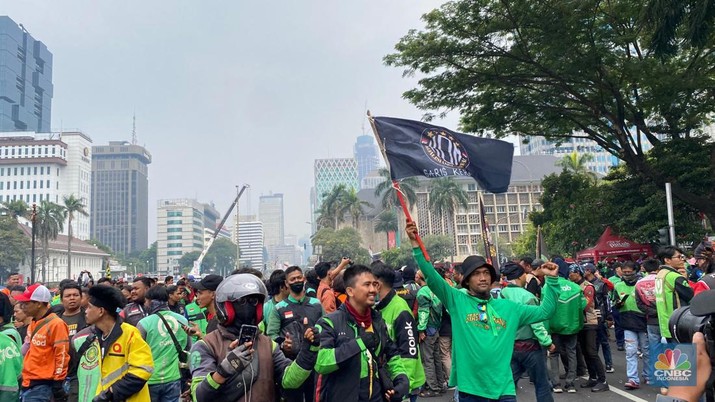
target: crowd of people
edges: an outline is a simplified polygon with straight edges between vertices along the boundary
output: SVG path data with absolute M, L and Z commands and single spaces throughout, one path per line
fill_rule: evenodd
M 568 263 L 556 255 L 549 262 L 527 257 L 503 263 L 498 272 L 483 256 L 471 256 L 455 266 L 432 265 L 419 248 L 416 225 L 408 222 L 407 235 L 413 246 L 414 264 L 393 268 L 377 260 L 369 266 L 353 264 L 348 257 L 337 263 L 321 262 L 306 271 L 296 266 L 273 271 L 267 279 L 255 269 L 239 269 L 226 277 L 212 274 L 197 278 L 134 278 L 131 283 L 103 277 L 95 283 L 89 274 L 60 282 L 55 294 L 43 284 L 21 285 L 19 274 L 10 275 L 0 295 L 0 402 L 198 401 L 374 402 L 426 399 L 450 392 L 457 401 L 515 401 L 518 381 L 532 381 L 537 402 L 552 401 L 556 393 L 601 392 L 609 390 L 607 374 L 624 376 L 626 389 L 635 390 L 651 382 L 649 344 L 674 341 L 667 323 L 674 310 L 689 303 L 695 294 L 715 288 L 715 265 L 712 246 L 705 242 L 695 249 L 693 266 L 687 266 L 684 251 L 672 246 L 660 248 L 655 258 L 606 264 Z M 610 337 L 613 332 L 617 350 L 625 352 L 627 363 L 626 373 L 614 373 Z M 686 400 L 697 400 L 703 387 L 673 387 L 660 390 Z M 694 340 L 702 355 L 704 341 L 699 334 Z M 705 375 L 710 361 L 697 375 Z

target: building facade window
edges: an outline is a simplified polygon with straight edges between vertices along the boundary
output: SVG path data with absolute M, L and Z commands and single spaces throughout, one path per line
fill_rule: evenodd
M 167 224 L 170 225 L 178 224 L 182 224 L 182 220 L 167 220 Z

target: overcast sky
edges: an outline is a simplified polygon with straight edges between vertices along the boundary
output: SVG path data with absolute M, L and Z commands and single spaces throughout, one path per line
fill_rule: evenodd
M 223 215 L 235 194 L 235 184 L 248 183 L 251 187 L 250 197 L 241 203 L 242 213 L 250 209 L 257 213 L 258 195 L 281 192 L 285 194 L 286 234 L 309 235 L 309 194 L 313 181 L 313 161 L 318 158 L 352 156 L 352 147 L 363 126 L 365 103 L 374 114 L 419 119 L 423 114 L 402 98 L 402 93 L 413 86 L 416 80 L 402 78 L 400 70 L 383 66 L 382 59 L 410 28 L 422 28 L 421 15 L 444 2 L 436 0 L 344 1 L 148 1 L 45 1 L 26 0 L 4 2 L 2 11 L 47 45 L 54 57 L 52 119 L 53 129 L 80 129 L 100 145 L 112 140 L 131 140 L 132 114 L 136 113 L 138 144 L 145 145 L 154 158 L 150 166 L 149 239 L 156 240 L 156 205 L 158 199 L 187 197 L 214 202 Z M 456 115 L 436 123 L 456 129 Z

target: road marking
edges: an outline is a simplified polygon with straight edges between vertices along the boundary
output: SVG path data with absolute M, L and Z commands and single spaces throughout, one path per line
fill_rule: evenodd
M 612 391 L 617 394 L 630 400 L 636 402 L 650 402 L 646 400 L 631 394 L 627 392 L 614 387 L 615 386 L 610 386 L 610 391 Z

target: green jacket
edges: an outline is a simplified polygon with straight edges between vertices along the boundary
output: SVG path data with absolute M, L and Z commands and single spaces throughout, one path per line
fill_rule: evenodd
M 208 322 L 206 314 L 208 313 L 206 308 L 201 309 L 195 301 L 185 306 L 188 321 L 197 324 L 203 335 L 206 335 L 206 333 Z M 193 344 L 198 340 L 198 336 L 191 336 L 192 342 Z
M 548 347 L 552 344 L 552 340 L 548 332 L 545 327 L 543 322 L 539 322 L 528 325 L 521 326 L 516 333 L 516 340 L 529 340 L 531 339 L 538 340 L 539 344 L 544 347 Z M 501 293 L 502 297 L 508 300 L 511 300 L 520 304 L 529 305 L 539 305 L 539 302 L 535 295 L 531 293 L 524 288 L 510 284 L 503 289 Z
M 675 309 L 688 304 L 693 296 L 693 290 L 690 286 L 686 278 L 681 275 L 678 271 L 671 267 L 663 265 L 656 275 L 655 284 L 655 296 L 658 319 L 661 335 L 666 338 L 673 338 L 668 325 L 669 319 Z
M 22 346 L 24 341 L 21 337 L 19 333 L 12 322 L 3 325 L 0 329 L 0 333 L 4 334 L 8 336 L 16 342 L 18 349 L 22 350 Z
M 409 381 L 411 391 L 419 388 L 425 384 L 425 373 L 420 356 L 416 324 L 412 312 L 407 303 L 403 298 L 398 296 L 393 289 L 375 308 L 380 312 L 387 327 L 387 332 L 389 337 L 398 349 L 402 363 L 405 368 Z
M 555 312 L 559 292 L 558 279 L 548 276 L 542 295 L 542 302 L 541 306 L 522 305 L 506 299 L 497 299 L 491 298 L 483 300 L 453 288 L 444 280 L 430 263 L 426 261 L 420 249 L 415 247 L 413 254 L 421 271 L 425 276 L 428 285 L 449 311 L 452 319 L 453 339 L 460 345 L 469 345 L 453 355 L 450 385 L 457 386 L 461 392 L 489 399 L 498 399 L 502 396 L 516 396 L 510 363 L 517 331 L 521 326 L 548 320 Z M 484 356 L 498 356 L 489 360 L 488 368 L 475 367 L 475 362 L 484 361 Z
M 441 325 L 442 303 L 438 297 L 432 291 L 429 286 L 423 286 L 417 291 L 418 311 L 418 323 L 417 327 L 420 332 L 428 330 L 427 328 L 438 330 Z
M 18 380 L 22 372 L 23 356 L 15 341 L 5 334 L 0 333 L 0 402 L 17 402 L 19 399 L 19 385 Z
M 147 382 L 149 385 L 164 384 L 181 379 L 181 374 L 179 368 L 179 359 L 175 344 L 168 332 L 166 326 L 158 316 L 159 313 L 164 317 L 172 332 L 176 338 L 183 350 L 189 351 L 191 346 L 191 342 L 187 333 L 183 330 L 182 326 L 187 326 L 188 322 L 185 317 L 167 310 L 163 310 L 152 314 L 140 320 L 137 327 L 145 341 L 149 344 L 151 350 L 154 363 L 154 371 Z
M 584 310 L 587 305 L 587 301 L 580 286 L 564 278 L 559 277 L 557 283 L 560 291 L 555 314 L 546 324 L 547 328 L 551 334 L 569 335 L 576 334 L 582 329 L 585 321 Z

